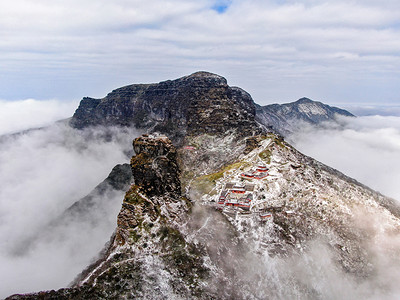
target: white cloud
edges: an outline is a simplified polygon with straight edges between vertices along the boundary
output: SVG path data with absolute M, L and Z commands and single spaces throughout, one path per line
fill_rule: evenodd
M 365 116 L 356 118 L 346 118 L 342 120 L 342 127 L 326 127 L 321 129 L 309 128 L 304 128 L 304 130 L 293 135 L 289 138 L 300 151 L 324 163 L 341 171 L 347 175 L 386 195 L 394 198 L 400 201 L 400 187 L 398 184 L 400 177 L 400 117 L 392 116 Z
M 74 277 L 86 267 L 109 239 L 116 225 L 116 217 L 121 206 L 124 192 L 106 194 L 103 208 L 94 210 L 90 213 L 102 220 L 93 226 L 90 216 L 86 216 L 85 220 L 74 219 L 63 226 L 56 227 L 51 225 L 53 232 L 47 228 L 49 222 L 55 220 L 73 203 L 89 193 L 95 186 L 105 179 L 113 167 L 118 163 L 125 163 L 129 161 L 126 152 L 132 150 L 131 142 L 137 133 L 126 129 L 109 129 L 108 137 L 100 130 L 75 130 L 61 123 L 38 130 L 33 130 L 21 135 L 8 136 L 0 138 L 0 238 L 0 283 L 0 297 L 2 298 L 16 292 L 29 292 L 67 286 Z
M 400 116 L 400 105 L 385 105 L 387 106 L 381 105 L 362 105 L 340 104 L 336 106 L 338 106 L 350 111 L 351 112 L 355 115 L 360 116 L 374 116 L 378 115 L 383 116 Z
M 78 105 L 78 101 L 60 101 L 54 100 L 40 101 L 32 99 L 26 99 L 28 100 L 14 101 L 8 101 L 0 100 L 0 135 L 1 135 L 37 127 L 48 125 L 59 120 L 71 117 L 73 113 Z
M 400 60 L 397 54 L 400 50 L 399 5 L 396 1 L 308 1 L 231 1 L 228 9 L 219 15 L 213 8 L 219 1 L 187 1 L 177 0 L 144 2 L 140 1 L 47 1 L 7 0 L 0 3 L 0 17 L 2 36 L 0 47 L 2 70 L 1 74 L 5 79 L 0 87 L 4 98 L 17 97 L 80 97 L 88 93 L 102 96 L 111 89 L 123 84 L 170 79 L 201 69 L 216 72 L 227 77 L 233 84 L 245 87 L 260 102 L 277 99 L 283 101 L 296 99 L 304 95 L 332 100 L 350 100 L 357 101 L 374 99 L 377 90 L 388 101 L 397 100 Z M 39 88 L 49 81 L 53 83 L 45 89 Z

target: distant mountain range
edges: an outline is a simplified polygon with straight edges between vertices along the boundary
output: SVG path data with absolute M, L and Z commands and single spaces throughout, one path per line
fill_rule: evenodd
M 89 126 L 104 125 L 133 126 L 148 132 L 156 131 L 168 135 L 175 141 L 182 138 L 187 134 L 207 132 L 218 133 L 224 133 L 234 128 L 246 135 L 252 132 L 259 132 L 261 125 L 270 129 L 284 136 L 296 129 L 303 122 L 311 125 L 315 125 L 328 121 L 335 121 L 337 116 L 354 117 L 348 111 L 304 98 L 292 103 L 284 104 L 273 104 L 264 106 L 256 105 L 250 95 L 240 88 L 229 86 L 225 78 L 215 74 L 204 72 L 198 72 L 187 76 L 154 84 L 135 84 L 116 89 L 101 99 L 83 98 L 70 123 L 73 127 L 82 129 Z
M 307 98 L 302 98 L 294 102 L 283 104 L 273 104 L 264 106 L 256 105 L 256 120 L 262 124 L 271 126 L 279 133 L 284 136 L 300 129 L 302 125 L 306 124 L 311 125 L 318 125 L 324 122 L 336 122 L 337 116 L 354 117 L 354 115 L 347 111 L 339 108 L 330 106 Z

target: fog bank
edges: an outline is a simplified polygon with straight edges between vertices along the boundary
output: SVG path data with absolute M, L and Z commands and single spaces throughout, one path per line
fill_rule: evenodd
M 400 178 L 400 117 L 394 116 L 364 116 L 355 118 L 340 118 L 340 125 L 328 123 L 324 124 L 321 128 L 317 128 L 308 126 L 303 126 L 301 130 L 292 135 L 288 139 L 298 150 L 338 170 L 368 186 L 386 195 L 394 198 L 400 201 L 400 186 L 398 182 Z
M 16 292 L 20 293 L 65 287 L 80 272 L 85 268 L 108 240 L 116 226 L 116 218 L 122 202 L 124 192 L 106 192 L 105 208 L 91 212 L 102 215 L 96 217 L 102 221 L 92 225 L 89 216 L 83 220 L 70 219 L 71 222 L 58 227 L 50 233 L 44 229 L 52 221 L 57 218 L 73 203 L 86 195 L 98 184 L 105 179 L 116 164 L 129 162 L 132 151 L 131 141 L 137 135 L 134 131 L 122 128 L 75 130 L 63 123 L 58 123 L 43 129 L 29 131 L 21 135 L 13 135 L 0 139 L 0 261 L 0 273 L 0 297 L 4 297 Z
M 64 101 L 50 100 L 42 101 L 31 99 L 26 100 L 14 101 L 8 101 L 0 100 L 0 135 L 16 132 L 27 129 L 49 125 L 58 120 L 68 118 L 72 116 L 80 101 Z

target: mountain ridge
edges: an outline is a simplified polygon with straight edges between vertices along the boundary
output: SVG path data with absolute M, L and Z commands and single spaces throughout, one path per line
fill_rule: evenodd
M 294 102 L 281 104 L 273 104 L 262 106 L 256 104 L 256 117 L 257 121 L 263 124 L 269 124 L 281 135 L 286 136 L 296 131 L 300 130 L 303 125 L 316 126 L 324 122 L 336 122 L 337 117 L 356 117 L 346 110 L 330 106 L 318 101 L 314 101 L 308 98 L 304 97 Z
M 126 194 L 118 219 L 117 230 L 104 250 L 101 258 L 74 281 L 73 288 L 27 295 L 14 295 L 8 299 L 36 299 L 42 295 L 46 299 L 92 298 L 107 299 L 111 297 L 159 298 L 163 297 L 205 299 L 235 299 L 260 298 L 267 291 L 276 299 L 280 293 L 288 297 L 314 298 L 315 294 L 324 297 L 325 292 L 309 281 L 304 287 L 301 278 L 289 271 L 276 270 L 277 274 L 261 273 L 267 265 L 314 251 L 313 241 L 318 240 L 318 248 L 323 248 L 333 259 L 331 263 L 340 268 L 337 272 L 349 280 L 367 280 L 374 277 L 376 267 L 365 249 L 365 243 L 374 242 L 375 236 L 386 235 L 385 230 L 400 232 L 400 220 L 379 204 L 386 198 L 353 181 L 349 182 L 346 176 L 302 154 L 271 133 L 260 138 L 258 146 L 246 154 L 242 154 L 222 170 L 203 176 L 194 176 L 188 190 L 179 188 L 182 174 L 179 169 L 191 167 L 181 161 L 178 166 L 176 151 L 169 140 L 162 136 L 145 136 L 135 139 L 134 146 L 137 152 L 131 161 L 131 168 L 137 179 Z M 261 162 L 269 168 L 269 175 L 264 179 L 252 179 L 254 208 L 249 211 L 224 206 L 220 212 L 213 211 L 220 193 L 229 182 L 241 182 L 242 174 Z M 359 225 L 358 207 L 362 208 L 369 218 L 378 218 L 386 230 L 372 229 L 363 223 Z M 259 260 L 260 267 L 234 275 L 231 268 L 243 270 L 250 259 Z M 280 281 L 286 282 L 291 288 L 278 292 L 276 279 L 270 276 L 278 276 Z M 196 201 L 189 201 L 180 193 L 195 195 L 193 190 L 197 191 Z M 156 162 L 161 159 L 173 167 L 159 168 Z M 271 217 L 265 221 L 259 218 L 267 209 Z M 246 278 L 253 273 L 262 276 L 255 281 Z M 303 263 L 308 272 L 313 272 L 311 264 Z M 157 185 L 161 190 L 153 188 L 155 182 L 165 182 Z M 192 152 L 183 152 L 188 156 L 197 156 Z M 287 271 L 291 280 L 284 279 Z M 218 238 L 218 243 L 210 242 Z M 235 284 L 240 281 L 240 288 Z
M 70 123 L 72 127 L 80 129 L 90 126 L 99 125 L 133 126 L 153 132 L 159 132 L 169 135 L 173 140 L 180 142 L 186 134 L 195 134 L 203 132 L 214 132 L 220 134 L 234 128 L 245 135 L 253 131 L 259 131 L 259 127 L 255 121 L 255 107 L 250 95 L 241 89 L 228 86 L 226 79 L 221 76 L 206 72 L 197 72 L 187 76 L 173 80 L 164 81 L 157 84 L 140 85 L 130 85 L 113 91 L 101 99 L 83 98 Z
M 234 127 L 245 135 L 252 131 L 260 134 L 260 125 L 267 129 L 285 136 L 292 132 L 300 121 L 313 125 L 326 121 L 335 121 L 337 115 L 346 116 L 354 116 L 345 110 L 314 101 L 304 97 L 295 102 L 284 104 L 273 104 L 262 106 L 255 103 L 249 93 L 238 87 L 228 86 L 226 78 L 212 73 L 201 71 L 177 79 L 148 84 L 132 84 L 114 90 L 102 99 L 97 99 L 86 97 L 82 99 L 70 122 L 72 127 L 80 129 L 90 126 L 102 125 L 133 126 L 143 129 L 149 132 L 160 132 L 168 135 L 175 141 L 181 143 L 183 138 L 187 134 L 206 132 L 224 133 Z
M 349 282 L 358 288 L 357 281 L 373 287 L 382 266 L 377 263 L 383 256 L 395 259 L 397 250 L 382 242 L 381 252 L 375 253 L 372 245 L 398 235 L 400 231 L 400 209 L 398 204 L 337 171 L 299 152 L 270 130 L 271 123 L 257 124 L 257 108 L 250 96 L 239 88 L 229 87 L 223 77 L 205 72 L 199 72 L 179 79 L 152 85 L 143 85 L 114 90 L 109 98 L 87 100 L 78 108 L 71 124 L 77 128 L 95 125 L 129 125 L 127 121 L 132 115 L 120 115 L 126 107 L 132 114 L 143 113 L 143 128 L 151 132 L 133 140 L 134 155 L 130 163 L 134 182 L 126 193 L 117 218 L 116 230 L 97 261 L 77 277 L 70 288 L 24 295 L 13 295 L 7 299 L 92 299 L 126 298 L 261 299 L 267 295 L 273 299 L 291 298 L 312 299 L 326 298 L 333 293 L 342 299 L 348 291 L 354 297 L 367 298 L 371 291 L 339 290 L 323 276 L 328 271 L 340 283 Z M 317 102 L 301 98 L 296 105 L 313 105 Z M 167 100 L 167 104 L 155 102 L 154 93 Z M 133 97 L 127 89 L 136 89 Z M 118 99 L 121 99 L 122 107 L 117 109 Z M 96 110 L 104 99 L 103 106 Z M 308 278 L 319 278 L 315 282 Z M 176 124 L 168 125 L 174 119 Z

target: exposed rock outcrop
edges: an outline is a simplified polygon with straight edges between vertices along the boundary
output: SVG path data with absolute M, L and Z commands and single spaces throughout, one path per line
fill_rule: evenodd
M 223 135 L 230 131 L 236 131 L 241 137 L 254 135 L 262 133 L 261 126 L 266 131 L 273 131 L 285 137 L 305 124 L 316 125 L 326 121 L 336 121 L 336 116 L 353 116 L 350 112 L 305 98 L 292 103 L 261 106 L 256 104 L 248 93 L 237 87 L 228 86 L 226 79 L 218 75 L 206 72 L 197 72 L 187 76 L 154 84 L 135 84 L 116 89 L 100 100 L 87 97 L 83 98 L 70 123 L 74 128 L 82 128 L 99 125 L 112 126 L 132 126 L 148 132 L 161 132 L 171 138 L 173 142 L 178 144 L 182 143 L 185 136 L 205 134 Z
M 144 135 L 132 141 L 135 154 L 124 170 L 130 169 L 134 177 L 134 182 L 126 193 L 117 218 L 117 229 L 97 260 L 77 277 L 71 288 L 25 295 L 14 295 L 8 299 L 265 299 L 286 299 L 365 298 L 372 293 L 357 290 L 378 283 L 377 293 L 386 292 L 387 283 L 382 284 L 379 277 L 382 255 L 398 262 L 399 248 L 387 241 L 398 238 L 400 230 L 400 209 L 394 201 L 368 189 L 342 174 L 298 152 L 279 136 L 272 134 L 255 135 L 260 129 L 255 120 L 255 108 L 251 97 L 241 89 L 229 87 L 224 78 L 203 71 L 177 80 L 148 85 L 134 85 L 115 90 L 103 99 L 84 98 L 70 123 L 77 128 L 100 124 L 104 125 L 135 126 L 169 134 L 184 147 L 177 149 L 168 137 L 157 135 Z M 276 107 L 271 113 L 258 108 L 265 118 L 257 117 L 267 126 L 274 122 L 283 122 L 281 129 L 287 130 L 285 118 L 317 123 L 335 117 L 317 103 L 307 99 L 301 99 L 293 105 Z M 338 286 L 349 288 L 342 291 Z M 380 253 L 375 253 L 378 244 Z
M 135 84 L 114 90 L 103 99 L 83 98 L 70 123 L 74 128 L 84 128 L 90 126 L 101 125 L 134 126 L 140 129 L 145 129 L 151 132 L 156 131 L 166 134 L 175 141 L 181 141 L 185 135 L 208 133 L 213 134 L 223 134 L 228 131 L 235 130 L 242 136 L 251 135 L 255 132 L 259 132 L 259 127 L 255 121 L 255 105 L 250 95 L 241 89 L 229 86 L 225 78 L 208 72 L 199 72 L 174 80 L 170 80 L 154 84 Z
M 131 167 L 135 182 L 126 194 L 117 221 L 117 227 L 116 232 L 101 259 L 83 273 L 76 281 L 75 288 L 100 294 L 105 298 L 118 296 L 135 297 L 157 295 L 161 291 L 149 293 L 145 291 L 154 288 L 148 283 L 152 280 L 165 280 L 165 275 L 172 280 L 177 280 L 176 272 L 182 275 L 180 286 L 181 292 L 191 294 L 198 287 L 197 279 L 191 282 L 195 285 L 192 291 L 188 290 L 187 280 L 193 280 L 193 274 L 187 270 L 189 264 L 194 269 L 202 269 L 202 259 L 194 254 L 196 247 L 188 242 L 180 231 L 180 228 L 188 217 L 188 212 L 192 205 L 188 200 L 181 195 L 180 172 L 176 159 L 176 150 L 169 139 L 165 137 L 142 136 L 134 140 L 133 145 L 136 155 L 132 157 Z M 153 275 L 143 270 L 150 268 L 149 263 L 150 257 L 162 274 Z M 135 281 L 136 289 L 131 291 L 132 279 L 130 273 L 132 268 L 138 270 Z M 123 289 L 118 291 L 114 290 L 116 284 Z M 155 287 L 161 288 L 160 283 L 154 282 Z M 177 293 L 167 284 L 172 294 Z M 116 270 L 115 265 L 119 266 Z
M 131 298 L 142 297 L 148 295 L 156 295 L 160 297 L 167 292 L 163 290 L 148 292 L 155 286 L 162 288 L 161 283 L 151 283 L 155 280 L 162 280 L 165 276 L 185 281 L 180 286 L 190 287 L 188 280 L 192 280 L 194 275 L 186 268 L 192 263 L 191 268 L 202 268 L 201 258 L 194 256 L 196 247 L 186 241 L 179 229 L 186 217 L 191 205 L 189 201 L 182 197 L 179 177 L 180 172 L 176 159 L 176 149 L 168 138 L 143 136 L 136 139 L 133 143 L 136 154 L 131 161 L 131 169 L 135 177 L 135 182 L 126 194 L 117 221 L 117 228 L 115 233 L 97 261 L 74 280 L 73 288 L 25 295 L 15 295 L 9 299 L 70 299 L 71 297 L 79 299 L 105 299 L 126 297 Z M 145 271 L 149 266 L 149 258 L 162 273 L 154 275 Z M 175 273 L 182 274 L 188 278 L 180 279 Z M 188 290 L 181 291 L 190 294 Z M 168 286 L 173 294 L 172 287 Z
M 180 176 L 180 170 L 176 162 L 177 153 L 175 148 L 167 137 L 160 137 L 155 139 L 147 136 L 143 136 L 134 140 L 133 145 L 136 155 L 132 158 L 131 163 L 132 173 L 135 179 L 135 184 L 141 187 L 141 189 L 147 196 L 160 196 L 164 195 L 174 197 L 179 197 L 181 193 Z

